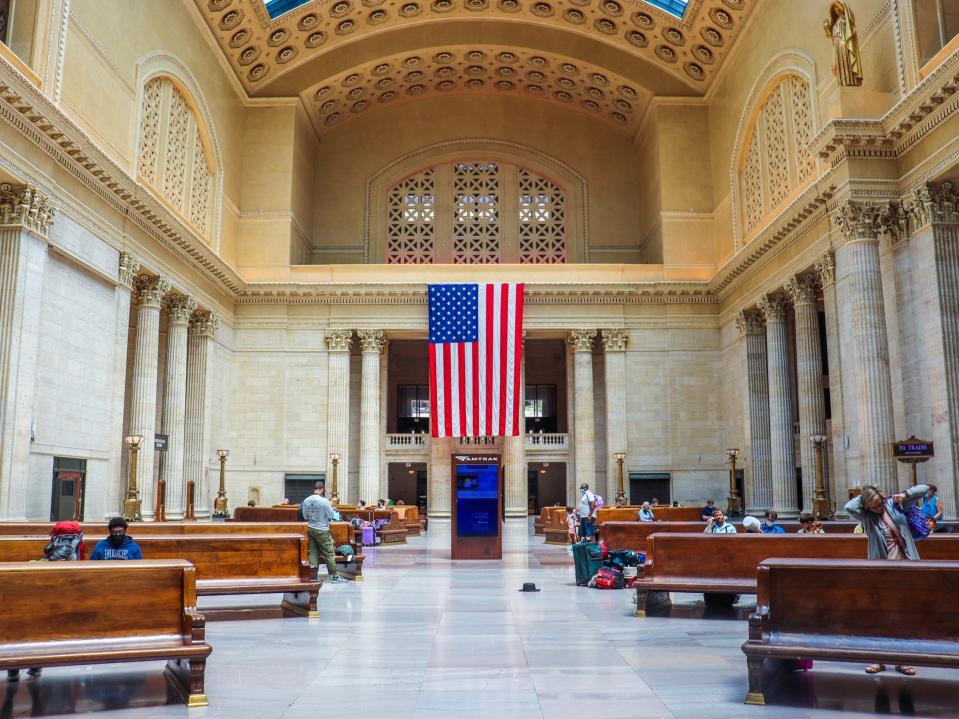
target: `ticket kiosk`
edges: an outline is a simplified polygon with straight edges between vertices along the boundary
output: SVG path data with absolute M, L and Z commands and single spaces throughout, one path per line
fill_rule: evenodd
M 452 455 L 451 518 L 451 559 L 502 559 L 503 474 L 499 455 L 491 454 L 475 455 Z

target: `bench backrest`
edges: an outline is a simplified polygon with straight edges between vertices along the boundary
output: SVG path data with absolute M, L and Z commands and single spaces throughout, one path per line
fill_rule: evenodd
M 922 640 L 949 637 L 954 641 L 959 640 L 955 628 L 959 626 L 959 603 L 947 599 L 959 595 L 959 562 L 858 561 L 791 559 L 768 559 L 759 565 L 757 606 L 769 607 L 766 628 L 776 633 L 824 634 L 916 640 L 918 651 L 922 650 Z
M 297 505 L 289 505 L 285 506 L 265 507 L 257 507 L 239 506 L 234 509 L 234 514 L 231 521 L 260 522 L 288 522 L 297 521 L 299 508 Z
M 602 536 L 609 549 L 628 549 L 636 551 L 645 551 L 647 538 L 654 533 L 690 533 L 703 532 L 706 524 L 700 521 L 690 522 L 648 522 L 626 521 L 609 521 L 602 527 Z M 823 523 L 827 534 L 852 534 L 857 523 L 848 521 L 835 521 Z M 787 520 L 778 522 L 785 530 L 787 534 L 797 534 L 801 526 L 798 521 Z M 738 533 L 744 533 L 742 522 L 734 522 Z
M 0 644 L 11 644 L 60 641 L 190 635 L 190 629 L 184 626 L 184 610 L 196 605 L 195 570 L 186 561 L 37 562 L 0 564 L 0 595 L 4 607 L 0 615 Z
M 335 548 L 345 544 L 354 544 L 354 528 L 347 522 L 334 522 L 330 524 L 332 539 Z
M 552 511 L 550 514 L 550 518 L 544 528 L 567 530 L 567 514 L 564 508 L 560 511 Z
M 300 534 L 220 535 L 197 534 L 193 535 L 145 535 L 136 539 L 145 558 L 158 559 L 184 559 L 195 565 L 198 581 L 213 580 L 291 577 L 295 578 L 308 577 L 307 553 L 308 545 L 306 537 Z

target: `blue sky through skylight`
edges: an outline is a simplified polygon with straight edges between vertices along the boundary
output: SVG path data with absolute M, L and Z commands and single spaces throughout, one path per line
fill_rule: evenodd
M 271 19 L 274 19 L 285 13 L 311 1 L 309 0 L 264 0 L 264 4 Z
M 679 18 L 682 18 L 690 0 L 645 0 L 647 3 L 657 7 Z

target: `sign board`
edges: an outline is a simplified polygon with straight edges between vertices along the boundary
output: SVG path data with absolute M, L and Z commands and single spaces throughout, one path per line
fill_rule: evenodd
M 164 434 L 155 434 L 154 445 L 155 451 L 168 451 L 168 446 L 169 436 Z
M 896 460 L 907 463 L 924 462 L 934 457 L 934 447 L 933 442 L 918 439 L 913 436 L 905 440 L 898 441 L 892 444 L 893 455 Z

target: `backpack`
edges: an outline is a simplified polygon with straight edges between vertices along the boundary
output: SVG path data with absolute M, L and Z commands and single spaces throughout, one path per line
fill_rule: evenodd
M 603 497 L 597 494 L 594 494 L 595 505 L 595 509 L 598 510 L 604 507 L 604 502 Z
M 613 568 L 603 567 L 598 570 L 594 576 L 596 588 L 605 589 L 621 589 L 625 588 L 625 579 L 622 572 Z

